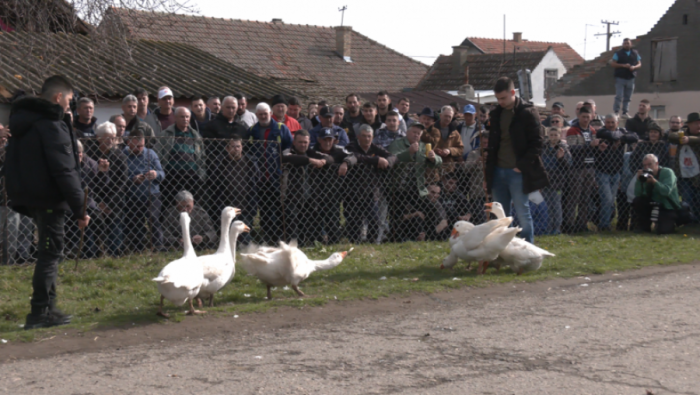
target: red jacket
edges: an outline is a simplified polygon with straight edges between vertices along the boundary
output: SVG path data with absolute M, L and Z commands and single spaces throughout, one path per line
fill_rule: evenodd
M 302 129 L 298 121 L 293 118 L 289 116 L 285 116 L 285 121 L 284 123 L 290 131 L 293 137 L 297 131 Z M 272 118 L 275 122 L 280 122 L 273 115 Z

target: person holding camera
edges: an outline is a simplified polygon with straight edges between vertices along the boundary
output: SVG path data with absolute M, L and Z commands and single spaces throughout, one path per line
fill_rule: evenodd
M 657 234 L 666 234 L 674 232 L 677 215 L 676 211 L 681 208 L 677 185 L 677 179 L 675 173 L 669 168 L 659 166 L 658 159 L 654 154 L 647 154 L 643 159 L 643 169 L 637 170 L 637 180 L 635 186 L 635 197 L 633 201 L 633 206 L 636 219 L 635 233 L 650 232 L 652 223 L 656 224 L 655 230 Z

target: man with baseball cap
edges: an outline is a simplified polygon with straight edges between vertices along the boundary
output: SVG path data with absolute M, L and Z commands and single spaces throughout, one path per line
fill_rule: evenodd
M 156 116 L 163 131 L 175 123 L 174 106 L 174 96 L 172 91 L 168 86 L 164 86 L 158 89 L 158 107 L 153 112 Z
M 317 215 L 311 227 L 315 234 L 315 239 L 331 244 L 338 243 L 340 236 L 340 206 L 345 195 L 344 190 L 344 180 L 348 170 L 357 163 L 356 157 L 342 146 L 335 144 L 338 138 L 336 133 L 337 129 L 331 128 L 322 128 L 317 135 L 317 142 L 313 147 L 314 151 L 333 157 L 333 166 L 328 165 L 322 170 L 315 173 L 316 177 L 312 181 L 313 196 L 318 197 L 317 206 Z
M 476 118 L 476 109 L 473 104 L 468 104 L 463 107 L 463 115 L 464 121 L 458 125 L 458 130 L 464 147 L 464 151 L 463 155 L 466 157 L 470 151 L 478 148 L 480 139 L 477 138 L 479 134 L 477 129 Z
M 349 137 L 343 128 L 334 124 L 333 119 L 334 114 L 330 106 L 324 106 L 319 109 L 319 115 L 320 123 L 309 131 L 310 137 L 310 144 L 312 147 L 316 145 L 318 141 L 318 136 L 321 130 L 325 128 L 328 128 L 332 130 L 337 139 L 336 144 L 344 147 L 349 144 Z
M 554 102 L 551 109 L 551 113 L 542 123 L 543 126 L 548 127 L 552 127 L 551 120 L 552 120 L 552 116 L 557 115 L 561 116 L 564 120 L 563 125 L 553 125 L 558 128 L 567 127 L 571 124 L 565 119 L 567 115 L 564 110 L 564 104 L 561 102 Z

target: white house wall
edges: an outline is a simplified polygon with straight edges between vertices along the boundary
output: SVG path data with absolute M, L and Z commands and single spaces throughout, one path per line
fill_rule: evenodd
M 550 49 L 545 55 L 542 60 L 535 69 L 531 71 L 531 76 L 533 96 L 533 103 L 537 106 L 546 106 L 545 83 L 545 70 L 550 69 L 558 69 L 558 79 L 562 77 L 566 72 L 566 68 L 554 51 Z
M 122 112 L 120 104 L 116 103 L 101 103 L 96 106 L 94 115 L 98 120 L 98 124 L 109 120 L 109 118 L 113 115 L 121 114 Z M 9 121 L 9 118 L 11 106 L 3 103 L 0 107 L 0 123 L 6 126 Z

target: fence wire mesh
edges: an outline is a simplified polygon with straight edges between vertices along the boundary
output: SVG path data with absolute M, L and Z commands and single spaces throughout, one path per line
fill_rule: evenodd
M 81 258 L 116 257 L 134 254 L 182 249 L 182 239 L 178 220 L 181 209 L 190 211 L 192 242 L 198 250 L 216 249 L 219 241 L 221 210 L 227 206 L 239 207 L 243 213 L 237 218 L 250 226 L 253 232 L 241 235 L 239 242 L 275 245 L 281 240 L 297 239 L 300 245 L 351 243 L 375 243 L 429 240 L 448 240 L 453 223 L 463 219 L 477 224 L 486 222 L 483 162 L 480 150 L 470 151 L 459 160 L 435 166 L 429 161 L 399 160 L 384 170 L 375 164 L 340 161 L 323 165 L 287 158 L 283 149 L 276 141 L 224 140 L 169 138 L 153 138 L 146 141 L 146 151 L 136 156 L 121 139 L 84 139 L 81 167 L 84 186 L 89 188 L 88 214 L 93 219 L 85 234 Z M 609 147 L 580 151 L 571 140 L 569 144 L 548 141 L 541 157 L 552 185 L 528 196 L 535 235 L 541 235 L 613 229 L 624 231 L 635 229 L 637 216 L 632 208 L 635 182 L 645 154 L 654 153 L 660 158 L 661 166 L 670 167 L 679 175 L 676 155 L 679 150 L 666 142 L 625 145 L 611 143 Z M 2 263 L 9 264 L 33 261 L 37 237 L 32 220 L 11 210 L 3 189 L 3 206 L 0 212 L 0 242 L 2 246 Z M 681 198 L 690 208 L 695 220 L 700 212 L 700 182 L 697 176 L 678 179 Z M 66 257 L 75 257 L 81 237 L 75 221 L 66 221 Z

